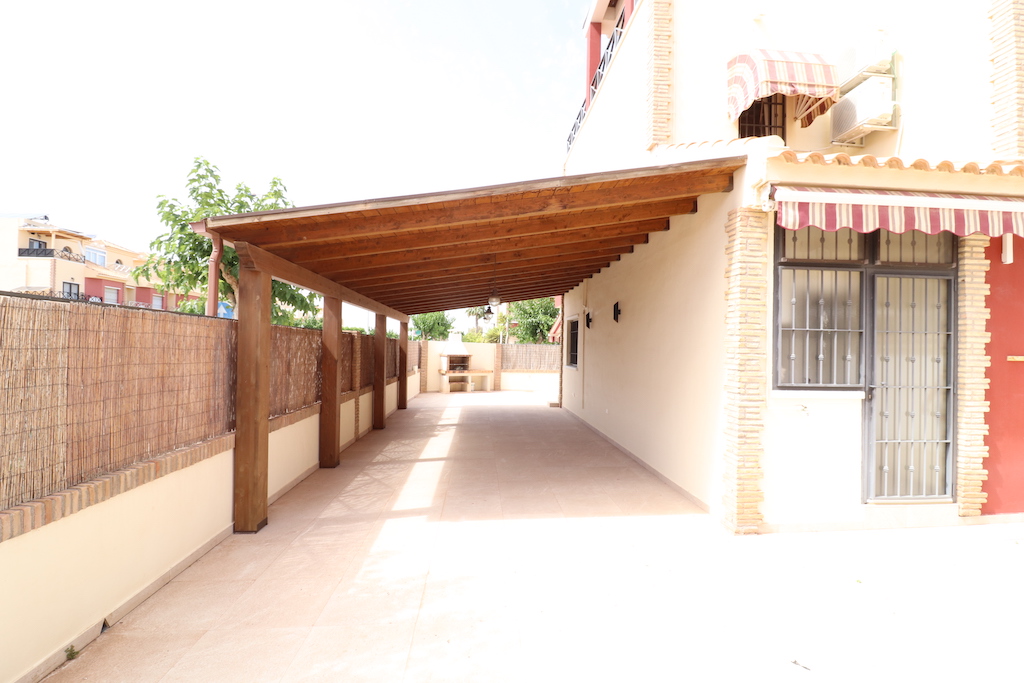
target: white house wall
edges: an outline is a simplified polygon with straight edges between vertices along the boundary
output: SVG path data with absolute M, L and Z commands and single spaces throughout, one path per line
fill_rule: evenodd
M 580 318 L 579 367 L 563 369 L 563 406 L 709 508 L 717 506 L 724 424 L 723 404 L 725 317 L 725 224 L 730 194 L 701 196 L 699 214 L 673 217 L 670 231 L 652 234 L 649 242 L 568 293 L 565 298 L 565 319 Z M 584 325 L 584 305 L 590 309 L 593 321 L 589 331 Z M 612 309 L 616 301 L 623 312 L 618 323 L 613 320 Z
M 647 148 L 647 75 L 649 66 L 651 2 L 639 3 L 614 57 L 575 142 L 565 169 L 567 175 L 616 168 L 628 168 L 642 163 Z

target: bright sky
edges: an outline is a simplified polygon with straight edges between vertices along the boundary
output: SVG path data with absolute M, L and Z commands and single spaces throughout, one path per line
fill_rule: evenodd
M 584 93 L 583 19 L 591 0 L 521 0 L 513 4 L 485 0 L 450 0 L 441 4 L 410 0 L 260 1 L 185 0 L 169 4 L 104 0 L 57 2 L 4 2 L 0 8 L 0 93 L 0 213 L 32 212 L 49 215 L 52 223 L 143 251 L 163 229 L 154 211 L 158 194 L 184 198 L 184 182 L 194 157 L 203 156 L 219 167 L 227 187 L 243 180 L 259 194 L 274 175 L 283 179 L 293 203 L 302 206 L 470 187 L 561 175 L 565 140 Z
M 56 226 L 91 234 L 142 252 L 164 229 L 156 217 L 157 195 L 185 198 L 184 181 L 196 155 L 220 167 L 225 188 L 243 181 L 260 194 L 275 175 L 285 182 L 290 200 L 301 206 L 464 188 L 561 175 L 565 140 L 584 94 L 584 16 L 592 0 L 521 0 L 513 4 L 484 0 L 451 0 L 441 3 L 406 0 L 333 1 L 184 0 L 170 4 L 101 0 L 90 2 L 0 2 L 0 94 L 0 213 L 45 213 Z

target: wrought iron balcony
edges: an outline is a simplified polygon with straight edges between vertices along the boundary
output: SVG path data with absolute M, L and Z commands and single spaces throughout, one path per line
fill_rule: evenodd
M 589 93 L 578 113 L 567 140 L 567 152 L 570 150 L 588 111 L 588 104 L 592 102 L 605 76 L 616 49 L 620 43 L 624 31 L 625 15 L 623 11 L 620 15 L 604 49 L 598 65 L 589 87 Z
M 85 260 L 83 256 L 68 251 L 45 248 L 19 248 L 18 253 L 18 257 L 54 258 L 58 258 L 84 264 Z

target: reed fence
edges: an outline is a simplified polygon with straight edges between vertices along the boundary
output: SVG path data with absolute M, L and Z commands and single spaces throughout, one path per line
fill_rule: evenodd
M 502 344 L 502 370 L 517 370 L 543 372 L 558 372 L 561 368 L 561 346 L 548 344 Z
M 49 494 L 174 449 L 207 440 L 235 429 L 236 325 L 235 321 L 173 313 L 0 295 L 0 510 Z M 271 412 L 276 415 L 295 411 L 320 401 L 320 331 L 275 327 L 272 331 L 272 363 Z M 347 362 L 351 368 L 351 341 Z

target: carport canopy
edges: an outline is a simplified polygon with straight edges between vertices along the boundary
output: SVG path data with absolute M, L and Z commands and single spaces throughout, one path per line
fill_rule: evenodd
M 731 190 L 733 172 L 745 164 L 744 155 L 716 159 L 540 180 L 465 190 L 208 218 L 194 226 L 197 231 L 218 236 L 245 254 L 243 260 L 261 257 L 276 263 L 273 277 L 322 292 L 326 280 L 340 286 L 344 300 L 400 319 L 413 314 L 485 305 L 493 289 L 504 302 L 563 294 L 647 241 L 649 233 L 667 230 L 669 216 L 695 213 L 699 195 Z
M 668 230 L 670 216 L 695 213 L 699 195 L 732 190 L 732 173 L 746 163 L 745 154 L 722 158 L 430 194 L 208 218 L 193 224 L 193 229 L 214 239 L 210 288 L 217 291 L 219 244 L 231 244 L 239 255 L 237 384 L 234 459 L 234 531 L 257 533 L 267 522 L 271 278 L 316 291 L 324 296 L 319 433 L 320 467 L 339 465 L 339 408 L 341 404 L 339 349 L 342 301 L 376 312 L 374 341 L 373 428 L 385 428 L 386 362 L 386 317 L 400 321 L 397 408 L 406 408 L 408 320 L 410 315 L 484 305 L 493 291 L 505 302 L 563 294 L 647 241 L 651 232 Z

